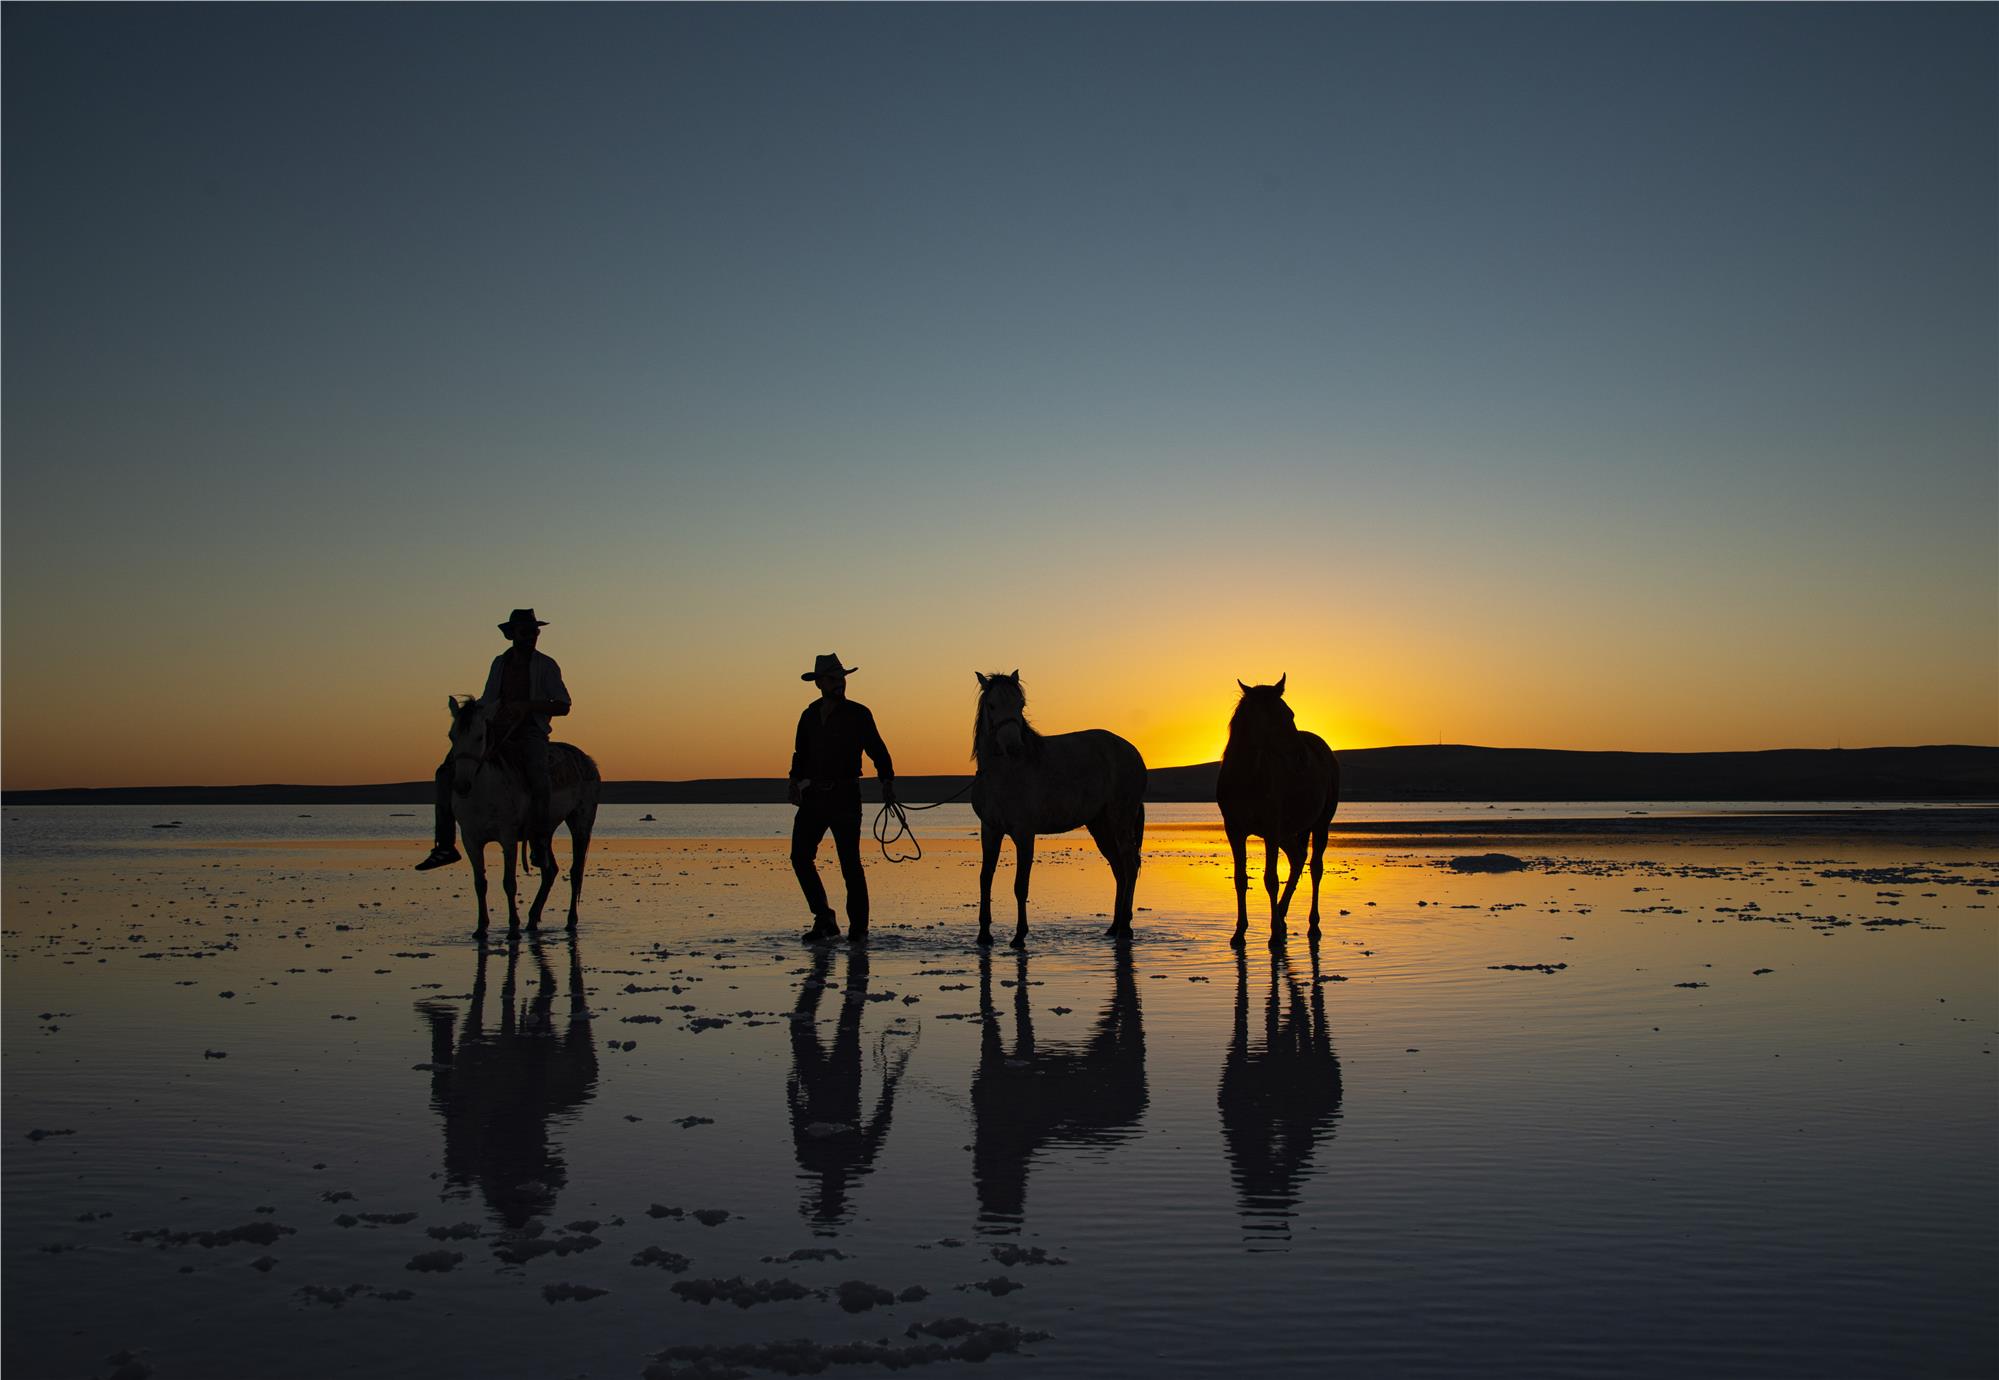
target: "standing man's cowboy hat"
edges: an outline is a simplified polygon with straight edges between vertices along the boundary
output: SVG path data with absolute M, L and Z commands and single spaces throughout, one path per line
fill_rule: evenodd
M 815 659 L 814 670 L 801 674 L 800 680 L 812 681 L 821 675 L 847 675 L 855 673 L 859 668 L 847 668 L 842 665 L 841 660 L 836 653 L 819 654 Z
M 547 626 L 547 621 L 537 619 L 533 608 L 516 608 L 512 612 L 508 620 L 498 625 L 500 631 L 510 635 L 516 627 L 529 625 L 537 627 Z

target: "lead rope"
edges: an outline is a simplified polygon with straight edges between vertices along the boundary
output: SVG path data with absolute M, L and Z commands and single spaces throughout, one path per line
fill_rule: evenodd
M 954 801 L 965 794 L 976 781 L 976 776 L 951 796 L 923 805 L 905 806 L 897 801 L 885 801 L 878 811 L 873 823 L 873 836 L 887 862 L 896 863 L 918 860 L 923 854 L 920 842 L 909 826 L 906 812 L 929 810 Z M 906 838 L 915 851 L 911 854 L 898 856 L 890 852 L 890 846 Z

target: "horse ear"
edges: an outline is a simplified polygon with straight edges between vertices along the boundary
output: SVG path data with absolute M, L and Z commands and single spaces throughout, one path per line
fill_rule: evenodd
M 1241 691 L 1246 694 L 1249 691 L 1250 687 L 1244 683 L 1238 678 L 1237 683 Z
M 979 685 L 983 687 L 989 682 L 986 674 L 975 671 L 975 677 Z
M 1018 668 L 1016 668 L 1010 673 L 1008 678 L 1017 681 L 1019 680 L 1020 673 Z
M 1288 673 L 1284 673 L 1280 678 L 1275 687 L 1280 696 L 1284 693 L 1286 682 L 1288 678 Z

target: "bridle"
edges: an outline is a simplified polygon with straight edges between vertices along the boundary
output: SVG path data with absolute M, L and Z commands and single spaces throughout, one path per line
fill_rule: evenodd
M 1007 755 L 1000 747 L 998 739 L 999 730 L 1009 724 L 1018 725 L 1022 730 L 1024 739 L 1026 726 L 1024 716 L 1024 706 L 1006 712 L 1000 717 L 995 717 L 995 707 L 988 698 L 982 697 L 981 706 L 981 717 L 988 734 L 993 740 L 995 749 Z

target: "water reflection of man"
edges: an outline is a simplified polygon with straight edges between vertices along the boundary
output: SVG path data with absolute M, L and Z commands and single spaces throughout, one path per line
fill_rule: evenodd
M 894 802 L 893 763 L 867 707 L 846 698 L 846 677 L 859 668 L 844 668 L 837 654 L 817 655 L 814 670 L 800 677 L 817 685 L 821 697 L 801 713 L 788 778 L 790 802 L 798 807 L 792 836 L 791 862 L 814 918 L 805 937 L 809 943 L 838 938 L 839 929 L 815 864 L 816 849 L 829 828 L 832 832 L 845 886 L 850 942 L 865 940 L 869 922 L 869 896 L 860 853 L 861 804 L 859 786 L 861 756 L 864 751 L 874 764 L 885 802 Z
M 479 704 L 483 707 L 498 705 L 491 742 L 505 745 L 521 769 L 530 793 L 529 833 L 535 867 L 546 870 L 554 866 L 548 840 L 554 825 L 549 817 L 552 792 L 548 753 L 551 717 L 568 715 L 572 705 L 557 662 L 536 650 L 540 628 L 547 625 L 530 607 L 513 610 L 508 621 L 497 626 L 514 644 L 494 659 Z M 452 767 L 449 754 L 436 773 L 434 848 L 415 870 L 428 870 L 455 862 L 462 856 L 455 844 Z
M 448 1001 L 426 1000 L 416 1007 L 428 1023 L 431 1042 L 431 1101 L 443 1124 L 445 1178 L 454 1187 L 477 1185 L 494 1215 L 511 1230 L 550 1212 L 566 1179 L 565 1163 L 549 1137 L 551 1120 L 584 1106 L 594 1094 L 598 1070 L 578 951 L 573 942 L 570 950 L 568 1020 L 559 1032 L 553 1019 L 557 980 L 538 939 L 527 946 L 539 974 L 534 994 L 525 1002 L 516 1001 L 520 945 L 509 943 L 501 988 L 499 1030 L 490 1030 L 485 1023 L 488 947 L 481 944 L 470 1004 L 462 1029 L 455 1030 L 458 1009 Z
M 847 981 L 830 1050 L 822 1043 L 816 1017 L 822 995 L 827 990 L 834 950 L 822 947 L 814 953 L 811 970 L 802 983 L 791 1021 L 792 1070 L 787 1093 L 796 1156 L 802 1174 L 811 1181 L 800 1211 L 823 1233 L 846 1220 L 850 1187 L 872 1171 L 890 1128 L 895 1092 L 911 1050 L 905 1036 L 884 1036 L 905 1042 L 884 1057 L 883 1084 L 872 1116 L 862 1124 L 862 1019 L 868 1004 L 869 958 L 864 947 L 848 950 Z

